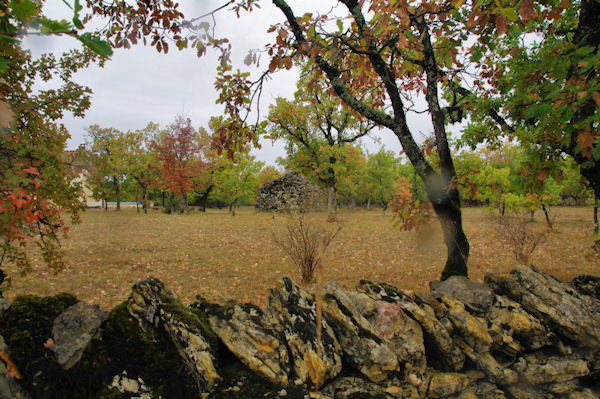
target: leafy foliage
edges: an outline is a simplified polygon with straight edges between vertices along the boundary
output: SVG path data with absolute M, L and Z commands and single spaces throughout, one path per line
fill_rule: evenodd
M 417 230 L 432 217 L 432 209 L 431 204 L 427 201 L 422 201 L 414 198 L 411 192 L 411 184 L 405 177 L 399 176 L 395 183 L 396 191 L 392 197 L 391 204 L 391 210 L 393 214 L 393 220 L 399 229 L 408 231 L 413 230 Z

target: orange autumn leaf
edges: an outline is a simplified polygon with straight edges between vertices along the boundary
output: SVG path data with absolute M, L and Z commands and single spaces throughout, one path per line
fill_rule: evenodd
M 536 13 L 533 4 L 532 0 L 524 0 L 521 5 L 519 11 L 519 13 L 521 17 L 524 22 L 527 22 L 535 17 Z
M 22 377 L 16 366 L 10 358 L 10 356 L 5 352 L 1 352 L 0 350 L 0 359 L 2 359 L 6 364 L 6 366 L 9 372 L 9 376 L 10 376 L 16 379 L 22 379 Z
M 592 96 L 597 105 L 600 107 L 600 92 L 598 91 L 597 91 L 593 93 Z

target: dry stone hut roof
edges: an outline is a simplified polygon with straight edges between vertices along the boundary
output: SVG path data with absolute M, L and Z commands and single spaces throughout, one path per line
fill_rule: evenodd
M 312 183 L 305 177 L 300 174 L 292 172 L 270 182 L 263 184 L 258 191 L 255 207 L 259 212 L 281 212 L 298 211 L 303 212 L 321 210 L 323 205 L 323 193 L 321 189 Z

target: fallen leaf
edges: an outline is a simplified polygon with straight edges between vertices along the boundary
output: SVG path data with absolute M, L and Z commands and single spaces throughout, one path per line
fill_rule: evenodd
M 9 356 L 8 353 L 4 352 L 0 352 L 0 359 L 2 359 L 6 364 L 6 366 L 9 372 L 9 376 L 10 376 L 16 379 L 22 379 L 22 377 L 16 366 L 12 361 Z

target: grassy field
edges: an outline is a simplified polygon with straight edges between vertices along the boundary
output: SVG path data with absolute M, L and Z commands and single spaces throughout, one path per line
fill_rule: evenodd
M 211 299 L 227 298 L 264 304 L 270 287 L 281 277 L 298 275 L 291 261 L 273 241 L 273 234 L 281 235 L 290 219 L 284 215 L 258 214 L 251 208 L 242 208 L 233 218 L 224 209 L 186 215 L 166 215 L 156 210 L 146 215 L 130 210 L 115 211 L 89 210 L 83 214 L 82 223 L 71 227 L 69 238 L 62 243 L 66 251 L 66 269 L 56 274 L 41 264 L 37 254 L 33 253 L 33 270 L 23 277 L 9 264 L 6 269 L 13 281 L 6 294 L 9 299 L 21 294 L 48 295 L 63 291 L 72 292 L 83 300 L 109 308 L 126 299 L 133 283 L 146 276 L 154 276 L 165 282 L 168 288 L 179 294 L 184 303 L 192 301 L 197 293 Z M 382 281 L 410 290 L 428 290 L 428 281 L 438 279 L 445 260 L 445 250 L 438 222 L 431 223 L 417 232 L 401 232 L 394 228 L 389 215 L 383 216 L 380 210 L 342 211 L 340 215 L 344 227 L 330 247 L 324 263 L 325 279 L 336 279 L 343 287 L 352 288 L 361 278 Z M 600 257 L 591 247 L 595 238 L 592 233 L 592 208 L 553 208 L 555 229 L 547 234 L 547 239 L 532 255 L 529 263 L 562 279 L 569 279 L 581 273 L 600 274 Z M 464 212 L 465 230 L 472 245 L 468 271 L 472 280 L 481 281 L 486 270 L 509 270 L 517 263 L 511 251 L 503 241 L 493 222 L 483 209 L 466 208 Z M 544 230 L 543 214 L 539 211 L 531 228 Z M 325 214 L 311 215 L 316 220 L 325 220 Z

